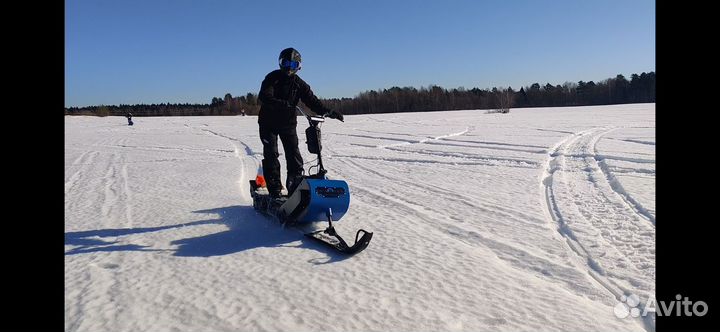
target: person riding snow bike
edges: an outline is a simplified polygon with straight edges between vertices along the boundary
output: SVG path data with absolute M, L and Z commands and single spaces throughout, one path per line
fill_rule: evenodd
M 262 165 L 268 191 L 273 198 L 280 198 L 282 187 L 277 139 L 279 137 L 282 142 L 285 154 L 287 170 L 287 176 L 285 184 L 289 196 L 301 180 L 304 172 L 303 161 L 298 145 L 296 110 L 296 106 L 300 100 L 314 112 L 325 116 L 343 121 L 343 116 L 340 112 L 328 109 L 315 95 L 308 84 L 296 74 L 301 68 L 301 55 L 295 48 L 287 48 L 281 51 L 278 59 L 280 68 L 267 74 L 262 83 L 258 98 L 261 103 L 258 121 L 260 138 L 263 144 L 263 156 Z

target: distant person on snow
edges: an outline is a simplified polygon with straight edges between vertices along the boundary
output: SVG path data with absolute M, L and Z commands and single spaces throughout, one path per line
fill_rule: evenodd
M 258 122 L 260 138 L 263 144 L 263 155 L 262 166 L 269 193 L 274 198 L 279 198 L 282 187 L 277 139 L 279 135 L 282 142 L 285 154 L 287 169 L 286 187 L 289 195 L 299 183 L 304 172 L 303 165 L 303 160 L 298 147 L 296 107 L 300 100 L 314 112 L 325 116 L 343 121 L 343 116 L 340 112 L 331 110 L 324 106 L 321 102 L 313 93 L 309 85 L 296 74 L 301 68 L 301 54 L 293 48 L 286 48 L 280 54 L 278 58 L 280 69 L 268 73 L 262 82 L 258 98 L 261 102 Z
M 126 117 L 128 120 L 128 125 L 131 126 L 134 124 L 132 120 L 132 114 L 128 112 L 126 116 Z

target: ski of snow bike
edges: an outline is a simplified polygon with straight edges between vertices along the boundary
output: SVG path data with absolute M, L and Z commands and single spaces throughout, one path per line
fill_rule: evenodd
M 373 234 L 372 232 L 368 232 L 362 229 L 358 230 L 356 234 L 355 243 L 353 246 L 348 246 L 346 242 L 335 232 L 334 228 L 327 228 L 329 229 L 314 231 L 316 232 L 306 233 L 305 235 L 332 247 L 338 251 L 350 255 L 355 254 L 363 250 L 368 246 Z M 362 232 L 363 233 L 362 237 L 358 238 Z

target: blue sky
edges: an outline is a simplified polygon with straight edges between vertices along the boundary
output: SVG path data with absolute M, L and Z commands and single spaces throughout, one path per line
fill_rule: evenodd
M 629 78 L 634 73 L 655 71 L 655 1 L 641 0 L 546 0 L 448 0 L 404 1 L 396 0 L 316 1 L 122 0 L 65 0 L 65 107 L 149 103 L 209 103 L 214 96 L 256 94 L 265 75 L 276 68 L 279 51 L 287 47 L 297 48 L 303 56 L 303 68 L 298 74 L 323 98 L 352 97 L 363 91 L 393 87 L 438 85 L 446 88 L 486 88 L 511 86 L 515 89 L 535 83 L 561 84 L 567 81 L 598 81 L 622 74 Z

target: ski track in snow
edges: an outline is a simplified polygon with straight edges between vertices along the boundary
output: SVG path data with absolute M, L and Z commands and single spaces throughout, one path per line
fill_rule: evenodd
M 456 214 L 444 209 L 438 209 L 418 204 L 412 201 L 413 192 L 431 194 L 438 199 L 459 202 L 466 208 L 496 216 L 497 222 L 527 223 L 537 217 L 518 211 L 514 211 L 503 206 L 485 203 L 480 201 L 472 202 L 478 198 L 470 197 L 438 187 L 432 187 L 409 181 L 401 181 L 400 187 L 405 190 L 386 193 L 376 190 L 371 190 L 360 185 L 353 186 L 359 199 L 369 198 L 369 206 L 383 202 L 392 202 L 394 207 L 399 210 L 400 215 L 413 216 L 412 220 L 422 219 L 436 227 L 433 233 L 424 235 L 426 241 L 432 241 L 433 236 L 443 236 L 452 241 L 457 241 L 473 247 L 480 246 L 493 250 L 499 259 L 504 260 L 513 267 L 530 271 L 540 278 L 551 277 L 552 281 L 564 282 L 565 286 L 572 289 L 579 288 L 582 294 L 587 294 L 593 291 L 576 284 L 577 272 L 572 269 L 535 255 L 530 251 L 523 250 L 483 235 L 479 231 L 464 226 L 468 221 Z M 371 175 L 391 180 L 393 179 L 368 167 L 349 161 L 348 164 Z M 530 227 L 544 228 L 536 221 L 530 223 Z
M 596 144 L 601 137 L 615 129 L 594 128 L 572 134 L 559 142 L 551 149 L 541 181 L 541 188 L 550 218 L 558 224 L 558 230 L 567 240 L 569 246 L 587 265 L 588 273 L 617 298 L 642 290 L 645 299 L 654 293 L 654 263 L 655 257 L 654 218 L 622 189 L 601 159 L 596 156 Z M 654 329 L 654 322 L 648 316 L 644 322 Z M 635 218 L 628 219 L 628 209 L 635 213 Z M 652 227 L 648 227 L 647 220 L 652 221 Z M 642 276 L 648 277 L 641 279 L 635 279 Z
M 130 128 L 123 117 L 66 117 L 65 214 L 66 231 L 65 326 L 66 331 L 202 330 L 207 331 L 332 331 L 627 330 L 654 330 L 654 320 L 617 319 L 612 312 L 621 295 L 633 293 L 645 297 L 655 292 L 654 258 L 655 212 L 649 184 L 654 182 L 654 104 L 581 108 L 518 109 L 502 116 L 476 111 L 348 116 L 345 123 L 330 121 L 323 126 L 323 158 L 329 177 L 347 180 L 352 194 L 350 211 L 335 227 L 350 242 L 360 227 L 376 233 L 367 249 L 354 257 L 341 256 L 253 211 L 247 181 L 253 178 L 262 158 L 255 117 L 174 117 L 138 118 Z M 306 170 L 315 158 L 306 151 L 303 122 L 299 117 L 298 134 Z M 280 148 L 283 172 L 286 165 Z
M 466 127 L 465 130 L 459 132 L 433 137 L 422 139 L 418 141 L 408 141 L 400 143 L 380 145 L 376 146 L 379 148 L 387 148 L 400 146 L 414 144 L 421 144 L 426 143 L 431 141 L 435 141 L 451 137 L 460 136 L 466 133 L 470 130 L 470 127 Z
M 246 144 L 236 138 L 221 134 L 211 130 L 203 128 L 199 128 L 204 132 L 210 135 L 223 138 L 229 141 L 233 147 L 234 156 L 239 160 L 241 173 L 237 181 L 240 191 L 241 197 L 246 201 L 252 201 L 252 199 L 249 191 L 244 189 L 250 178 L 248 175 L 251 172 L 255 171 L 260 162 L 256 153 Z M 247 158 L 251 158 L 255 161 L 252 165 L 248 165 Z M 244 146 L 242 147 L 243 153 L 240 152 L 240 145 Z

